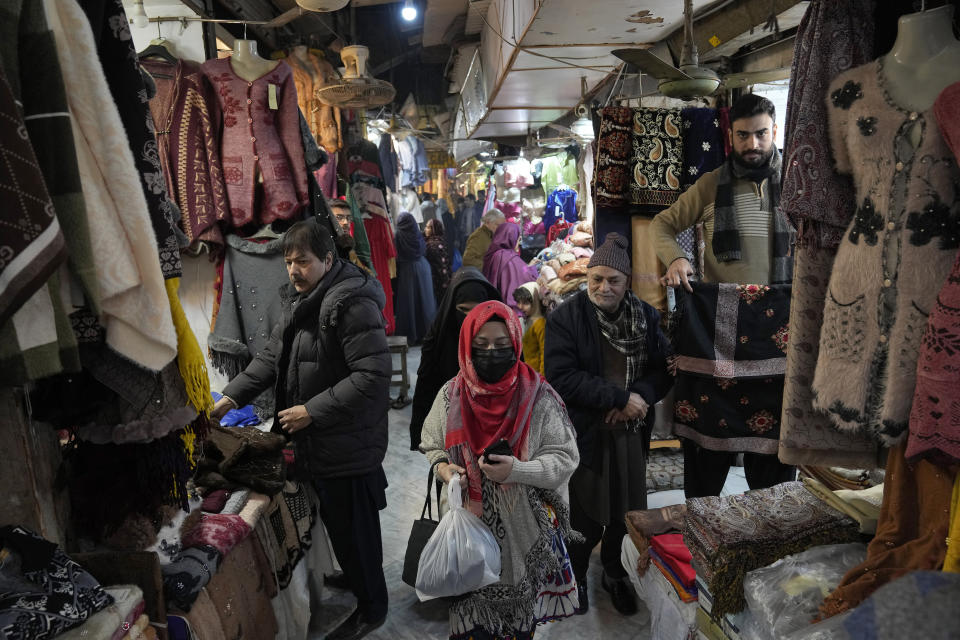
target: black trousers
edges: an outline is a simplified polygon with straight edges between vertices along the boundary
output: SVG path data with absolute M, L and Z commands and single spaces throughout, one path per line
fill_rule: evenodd
M 575 497 L 571 496 L 571 528 L 583 535 L 586 542 L 569 544 L 568 549 L 574 574 L 579 584 L 586 584 L 585 580 L 591 554 L 597 544 L 601 543 L 601 564 L 605 573 L 612 579 L 626 578 L 627 574 L 620 561 L 622 540 L 627 533 L 625 522 L 619 521 L 605 526 L 591 519 L 585 512 Z
M 736 461 L 736 452 L 715 451 L 702 448 L 694 442 L 683 439 L 684 467 L 684 490 L 686 499 L 719 495 L 725 483 L 729 469 Z M 768 488 L 781 483 L 795 480 L 796 472 L 794 467 L 780 462 L 776 454 L 744 453 L 744 466 L 747 483 L 751 490 Z
M 321 517 L 329 535 L 335 555 L 358 602 L 358 608 L 365 622 L 377 622 L 387 615 L 388 595 L 383 570 L 383 555 L 379 511 L 386 507 L 385 489 L 388 484 L 382 467 L 375 471 L 361 476 L 327 479 L 315 479 L 314 483 L 319 497 Z

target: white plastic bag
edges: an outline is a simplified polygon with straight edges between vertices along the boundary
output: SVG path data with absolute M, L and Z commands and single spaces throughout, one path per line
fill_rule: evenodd
M 416 584 L 417 594 L 421 601 L 439 597 L 461 595 L 494 583 L 500 579 L 501 562 L 500 549 L 493 535 L 478 517 L 463 507 L 459 476 L 455 474 L 448 485 L 448 497 L 449 509 L 424 547 L 419 563 Z

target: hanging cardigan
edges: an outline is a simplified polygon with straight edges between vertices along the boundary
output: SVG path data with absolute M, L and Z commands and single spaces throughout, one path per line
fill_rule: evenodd
M 134 166 L 139 178 L 156 238 L 163 278 L 179 278 L 182 274 L 180 251 L 179 210 L 169 198 L 162 172 L 147 93 L 121 0 L 79 0 L 93 33 L 100 64 L 134 158 Z
M 819 355 L 813 384 L 815 408 L 829 412 L 837 427 L 848 432 L 867 430 L 889 447 L 905 439 L 916 380 L 918 348 L 937 294 L 949 273 L 960 244 L 960 191 L 955 186 L 960 180 L 957 164 L 939 131 L 932 110 L 912 113 L 894 104 L 885 88 L 881 59 L 837 76 L 830 88 L 828 111 L 832 145 L 838 171 L 853 174 L 858 208 L 838 250 L 827 293 Z M 914 150 L 909 139 L 912 128 L 918 126 L 919 144 Z
M 96 44 L 85 15 L 75 0 L 45 0 L 44 4 L 57 44 L 57 53 L 63 73 L 70 110 L 76 124 L 74 134 L 82 185 L 90 224 L 92 246 L 102 297 L 101 321 L 106 331 L 107 344 L 122 355 L 146 368 L 158 371 L 177 355 L 177 338 L 172 319 L 170 305 L 157 257 L 156 240 L 139 176 L 124 128 L 98 59 Z
M 182 214 L 182 229 L 191 243 L 201 240 L 223 245 L 224 239 L 216 222 L 228 220 L 229 211 L 218 148 L 211 112 L 215 99 L 210 84 L 197 63 L 180 59 L 175 65 L 154 58 L 141 61 L 142 66 L 153 75 L 157 88 L 157 94 L 149 104 L 157 127 L 156 135 L 159 148 L 159 155 L 168 191 L 179 206 Z
M 245 81 L 234 73 L 230 58 L 205 61 L 201 68 L 213 85 L 218 100 L 214 110 L 214 130 L 221 138 L 221 158 L 230 210 L 230 223 L 236 228 L 250 223 L 267 224 L 279 219 L 292 220 L 309 201 L 304 154 L 299 128 L 297 93 L 289 66 L 278 63 L 274 69 L 252 82 Z M 262 201 L 256 210 L 258 178 L 262 178 Z M 271 108 L 270 93 L 275 97 L 276 108 Z

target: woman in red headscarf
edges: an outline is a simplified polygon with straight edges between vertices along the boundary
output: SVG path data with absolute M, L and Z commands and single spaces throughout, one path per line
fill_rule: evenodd
M 579 601 L 566 547 L 572 533 L 569 526 L 568 481 L 579 461 L 574 431 L 561 400 L 542 376 L 517 358 L 522 348 L 522 329 L 514 311 L 499 301 L 480 302 L 467 316 L 460 333 L 459 352 L 460 373 L 442 387 L 424 423 L 420 447 L 445 483 L 458 473 L 465 488 L 464 504 L 490 528 L 501 548 L 501 582 L 479 589 L 450 605 L 451 640 L 516 639 L 532 637 L 537 624 L 573 615 Z M 483 455 L 484 450 L 505 440 L 511 455 Z

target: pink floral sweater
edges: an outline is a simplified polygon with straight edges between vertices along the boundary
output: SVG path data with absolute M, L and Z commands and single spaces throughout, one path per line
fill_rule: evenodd
M 297 95 L 290 68 L 280 63 L 271 71 L 250 83 L 235 75 L 229 58 L 206 61 L 201 68 L 211 82 L 217 99 L 214 106 L 215 129 L 220 131 L 220 147 L 224 178 L 230 209 L 230 222 L 235 228 L 250 223 L 266 224 L 278 219 L 292 219 L 309 202 L 304 152 L 300 134 Z M 262 196 L 256 197 L 256 189 L 262 186 Z M 271 106 L 271 95 L 275 95 L 275 101 Z

